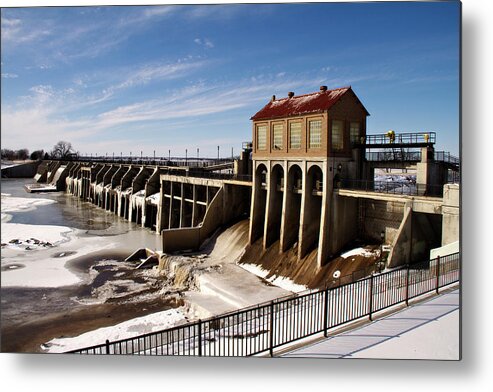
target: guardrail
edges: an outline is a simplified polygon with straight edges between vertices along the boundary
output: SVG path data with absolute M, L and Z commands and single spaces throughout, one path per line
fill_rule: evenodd
M 342 179 L 334 186 L 337 188 L 351 190 L 358 190 L 368 192 L 373 192 L 399 195 L 422 196 L 426 196 L 439 197 L 443 196 L 443 185 L 418 184 L 413 181 L 396 180 L 382 181 L 362 180 Z
M 396 151 L 377 151 L 379 152 L 367 151 L 365 157 L 367 161 L 378 162 L 387 161 L 400 161 L 417 162 L 421 161 L 421 151 L 401 151 Z
M 392 138 L 387 134 L 382 134 L 366 135 L 364 144 L 369 145 L 389 144 L 393 144 L 426 145 L 430 145 L 436 143 L 436 132 L 413 132 L 411 133 L 397 133 L 392 136 Z
M 268 352 L 272 356 L 275 349 L 295 341 L 322 332 L 326 337 L 330 330 L 341 325 L 366 317 L 371 320 L 375 313 L 390 307 L 405 302 L 407 306 L 410 299 L 434 291 L 438 292 L 440 288 L 459 281 L 460 273 L 460 261 L 459 252 L 451 255 L 396 269 L 378 275 L 374 275 L 348 284 L 279 299 L 207 319 L 143 335 L 89 347 L 70 351 L 70 353 L 87 354 L 128 355 L 205 356 L 249 356 Z
M 172 157 L 164 158 L 166 157 L 154 157 L 118 156 L 114 156 L 110 157 L 106 156 L 74 156 L 61 159 L 49 159 L 55 161 L 74 161 L 113 164 L 141 164 L 150 165 L 173 166 L 181 167 L 184 166 L 194 168 L 203 168 L 220 164 L 230 163 L 232 164 L 234 160 L 231 158 L 221 158 L 217 159 L 213 158 L 194 158 Z
M 395 150 L 388 149 L 387 151 L 367 151 L 365 155 L 366 160 L 371 162 L 380 161 L 400 161 L 417 162 L 421 161 L 422 156 L 421 151 L 405 151 L 397 149 Z M 449 163 L 449 164 L 458 166 L 460 163 L 460 158 L 450 154 L 450 152 L 442 151 L 435 151 L 434 154 L 433 160 L 437 162 Z

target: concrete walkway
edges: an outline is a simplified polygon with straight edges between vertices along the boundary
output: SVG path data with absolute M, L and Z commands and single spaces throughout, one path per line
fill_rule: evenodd
M 341 333 L 284 353 L 278 356 L 293 358 L 356 358 L 379 359 L 419 359 L 456 360 L 460 359 L 459 310 L 459 288 L 415 304 L 391 315 L 383 317 L 363 326 Z

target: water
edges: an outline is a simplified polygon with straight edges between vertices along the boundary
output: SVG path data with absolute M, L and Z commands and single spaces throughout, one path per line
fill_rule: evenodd
M 12 217 L 10 223 L 63 226 L 83 230 L 86 236 L 114 236 L 126 234 L 122 245 L 125 249 L 132 250 L 141 247 L 146 247 L 156 250 L 161 249 L 161 240 L 159 235 L 122 218 L 113 213 L 104 210 L 88 202 L 82 201 L 76 197 L 63 192 L 29 193 L 25 191 L 24 185 L 32 183 L 33 179 L 1 179 L 1 192 L 17 197 L 54 200 L 56 203 L 44 205 L 29 211 L 9 212 Z
M 107 244 L 118 243 L 117 249 L 103 250 L 98 249 L 86 254 L 79 253 L 76 238 L 70 248 L 61 250 L 54 247 L 49 257 L 58 258 L 72 257 L 64 266 L 83 279 L 80 284 L 55 288 L 1 287 L 2 351 L 38 351 L 41 343 L 64 334 L 93 329 L 143 315 L 152 311 L 165 310 L 178 305 L 159 294 L 164 281 L 155 270 L 136 270 L 134 265 L 122 260 L 138 248 L 144 247 L 159 250 L 161 238 L 155 233 L 84 201 L 63 192 L 39 193 L 27 193 L 23 185 L 33 183 L 33 179 L 1 179 L 1 192 L 16 197 L 53 200 L 57 203 L 38 206 L 32 210 L 8 213 L 12 217 L 8 223 L 63 226 L 78 229 L 78 238 L 99 237 L 107 238 Z M 2 274 L 8 274 L 10 270 L 23 267 L 22 263 L 36 263 L 36 251 L 29 251 L 18 257 L 2 256 Z

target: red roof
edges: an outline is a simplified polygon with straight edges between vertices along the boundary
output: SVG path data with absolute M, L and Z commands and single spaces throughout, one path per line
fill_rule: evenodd
M 347 92 L 352 89 L 350 87 L 343 87 L 343 88 L 321 91 L 314 93 L 280 99 L 271 101 L 251 118 L 251 120 L 259 120 L 277 118 L 323 112 L 329 109 Z

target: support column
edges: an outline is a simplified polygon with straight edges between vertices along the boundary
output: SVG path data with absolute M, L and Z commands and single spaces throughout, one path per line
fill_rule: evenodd
M 195 227 L 195 223 L 197 211 L 197 193 L 196 186 L 194 183 L 192 186 L 192 196 L 193 200 L 192 207 L 192 220 L 191 227 Z
M 280 238 L 280 229 L 282 217 L 282 209 L 283 195 L 280 193 L 285 191 L 278 189 L 278 179 L 282 179 L 284 182 L 284 173 L 285 171 L 281 165 L 277 163 L 268 171 L 270 172 L 267 189 L 267 198 L 263 244 L 264 249 L 266 249 L 278 239 Z M 281 176 L 280 174 L 280 170 L 284 170 Z
M 174 185 L 173 181 L 170 181 L 170 202 L 168 220 L 168 228 L 171 228 L 172 220 L 173 207 L 174 197 L 174 193 L 173 188 L 174 190 Z
M 326 161 L 324 162 L 323 169 L 323 175 L 324 179 L 323 184 L 323 190 L 321 214 L 319 242 L 317 258 L 317 264 L 318 268 L 324 265 L 327 261 L 331 252 L 330 246 L 331 238 L 334 234 L 335 225 L 331 223 L 336 221 L 331 218 L 334 210 L 332 200 L 333 202 L 333 182 L 332 180 L 334 167 L 331 172 Z
M 185 199 L 184 194 L 185 192 L 184 187 L 184 183 L 181 183 L 181 195 L 180 206 L 180 210 L 179 227 L 182 228 L 184 223 L 184 219 L 185 203 Z

